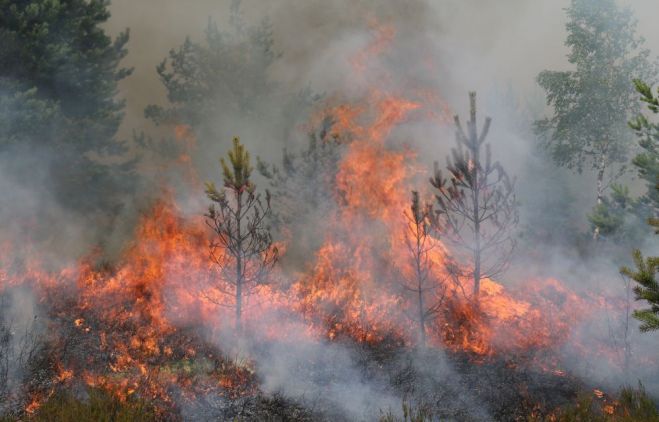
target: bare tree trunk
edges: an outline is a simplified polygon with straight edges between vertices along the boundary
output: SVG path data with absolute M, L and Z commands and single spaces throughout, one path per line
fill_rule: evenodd
M 478 207 L 479 203 L 478 194 L 476 192 L 474 200 L 474 222 L 475 220 L 474 227 L 475 227 L 474 234 L 475 238 L 474 253 L 473 252 L 474 260 L 474 273 L 473 271 L 474 289 L 473 295 L 475 303 L 478 303 L 479 299 L 479 295 L 481 276 L 481 258 L 480 241 L 481 243 L 480 234 L 480 223 L 478 213 Z
M 632 349 L 630 329 L 631 301 L 632 300 L 631 295 L 632 289 L 631 284 L 631 280 L 628 278 L 624 279 L 625 283 L 626 297 L 625 318 L 624 327 L 624 359 L 623 368 L 625 376 L 629 375 L 629 371 L 632 355 Z
M 419 339 L 421 347 L 425 348 L 426 344 L 425 315 L 423 295 L 423 290 L 422 275 L 423 277 L 421 266 L 422 252 L 421 237 L 419 232 L 420 226 L 418 223 L 416 229 L 417 230 L 416 239 L 416 255 L 415 259 L 418 294 L 419 318 Z
M 604 175 L 604 164 L 603 162 L 598 170 L 597 179 L 597 200 L 596 202 L 597 206 L 601 205 L 603 201 L 604 189 L 604 181 L 603 183 Z M 595 226 L 593 234 L 593 240 L 598 241 L 600 233 L 600 226 Z
M 474 235 L 474 248 L 473 253 L 474 265 L 473 278 L 474 284 L 473 299 L 476 304 L 479 300 L 479 296 L 481 276 L 481 257 L 480 214 L 480 208 L 479 199 L 480 189 L 479 170 L 478 165 L 480 162 L 480 148 L 476 124 L 476 103 L 475 92 L 470 95 L 470 105 L 469 140 L 473 163 L 473 181 L 474 187 L 472 191 L 473 209 Z
M 238 192 L 237 197 L 236 223 L 237 223 L 236 235 L 237 240 L 236 263 L 236 312 L 235 329 L 238 334 L 240 334 L 242 329 L 241 323 L 242 313 L 242 297 L 243 279 L 242 256 L 242 241 L 241 224 L 242 202 L 242 192 Z
M 423 292 L 420 285 L 419 288 L 418 296 L 419 304 L 419 339 L 421 348 L 426 348 L 426 334 L 424 309 Z

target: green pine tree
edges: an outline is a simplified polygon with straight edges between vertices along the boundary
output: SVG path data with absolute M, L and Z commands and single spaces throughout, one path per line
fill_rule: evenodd
M 235 332 L 240 333 L 242 329 L 242 310 L 244 297 L 250 294 L 257 285 L 267 282 L 268 271 L 278 260 L 278 249 L 274 246 L 267 219 L 271 216 L 270 195 L 267 190 L 264 202 L 256 191 L 256 187 L 251 180 L 252 169 L 249 153 L 236 136 L 233 140 L 233 147 L 228 154 L 228 160 L 220 159 L 223 176 L 223 188 L 218 189 L 213 182 L 206 182 L 206 194 L 212 202 L 206 215 L 207 223 L 215 235 L 210 247 L 212 260 L 217 264 L 225 282 L 230 286 L 228 290 L 220 283 L 216 286 L 219 293 L 233 296 L 235 311 Z
M 20 150 L 33 157 L 35 151 L 49 159 L 49 181 L 53 183 L 52 192 L 63 207 L 86 213 L 96 211 L 104 212 L 116 210 L 120 203 L 119 197 L 133 184 L 123 183 L 121 178 L 131 176 L 132 163 L 107 164 L 126 153 L 126 144 L 116 141 L 115 136 L 123 117 L 124 101 L 117 98 L 118 82 L 130 74 L 132 70 L 119 67 L 127 52 L 126 45 L 130 36 L 127 30 L 113 40 L 102 27 L 109 18 L 108 1 L 64 0 L 57 1 L 43 0 L 22 1 L 12 0 L 0 0 L 0 124 L 0 151 L 15 153 Z
M 633 256 L 635 267 L 633 270 L 625 266 L 620 270 L 623 274 L 633 279 L 637 284 L 634 289 L 636 299 L 645 301 L 651 306 L 648 308 L 634 311 L 632 315 L 642 323 L 640 327 L 642 332 L 659 330 L 659 283 L 656 278 L 659 271 L 659 257 L 652 257 L 644 258 L 642 254 L 639 250 L 635 250 Z M 659 231 L 659 224 L 655 224 L 654 227 Z
M 659 191 L 656 187 L 659 182 L 659 124 L 652 121 L 650 117 L 640 114 L 630 122 L 630 126 L 635 132 L 640 141 L 638 141 L 643 151 L 636 156 L 632 161 L 638 172 L 640 178 L 646 182 L 647 190 L 645 194 L 640 198 L 640 202 L 644 208 L 642 211 L 646 218 L 656 218 L 659 214 Z M 657 90 L 657 95 L 653 94 L 651 87 L 646 83 L 640 80 L 635 80 L 634 83 L 639 94 L 641 94 L 641 100 L 653 114 L 659 114 L 659 87 Z
M 659 124 L 654 123 L 646 116 L 639 114 L 630 124 L 640 138 L 640 144 L 644 151 L 635 157 L 633 163 L 638 169 L 640 177 L 646 181 L 649 190 L 640 200 L 644 207 L 650 226 L 654 228 L 656 234 L 659 234 Z M 631 278 L 638 284 L 634 290 L 637 300 L 646 301 L 651 307 L 635 311 L 633 316 L 642 322 L 641 331 L 650 331 L 659 330 L 659 283 L 656 276 L 659 271 L 659 257 L 652 257 L 644 258 L 640 250 L 635 250 L 633 254 L 635 269 L 624 267 L 620 271 Z M 634 84 L 641 95 L 641 100 L 646 103 L 649 110 L 655 114 L 659 114 L 659 98 L 653 94 L 649 85 L 637 79 Z
M 619 184 L 615 183 L 611 185 L 611 191 L 609 195 L 602 198 L 602 201 L 594 207 L 592 212 L 587 216 L 593 230 L 598 227 L 600 238 L 610 238 L 621 239 L 630 234 L 631 229 L 625 226 L 631 211 L 635 208 L 637 201 L 631 198 L 629 188 Z

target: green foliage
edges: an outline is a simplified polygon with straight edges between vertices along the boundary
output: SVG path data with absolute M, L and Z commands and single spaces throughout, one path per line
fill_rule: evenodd
M 233 137 L 233 148 L 228 153 L 230 166 L 223 157 L 219 161 L 222 169 L 224 186 L 237 193 L 242 192 L 254 193 L 255 185 L 250 180 L 250 176 L 253 169 L 250 163 L 250 157 L 249 153 L 241 143 L 239 137 Z M 219 203 L 223 203 L 226 199 L 224 192 L 217 189 L 213 182 L 206 182 L 206 195 L 214 202 Z
M 641 48 L 644 41 L 636 36 L 636 23 L 630 10 L 617 7 L 615 0 L 573 0 L 567 10 L 568 17 L 566 46 L 570 49 L 568 59 L 575 69 L 570 71 L 542 71 L 538 77 L 538 83 L 546 92 L 548 105 L 553 107 L 553 116 L 536 122 L 536 131 L 542 138 L 557 164 L 582 171 L 587 164 L 599 171 L 603 171 L 612 165 L 624 163 L 633 142 L 626 123 L 638 110 L 632 78 L 643 78 L 653 74 L 656 66 L 648 61 L 649 51 Z
M 657 281 L 656 276 L 659 269 L 659 257 L 644 258 L 639 250 L 635 250 L 633 256 L 635 266 L 634 270 L 624 266 L 621 270 L 623 274 L 633 279 L 638 285 L 633 289 L 637 300 L 644 300 L 650 305 L 650 309 L 634 310 L 633 316 L 643 323 L 640 328 L 643 332 L 659 330 L 659 284 Z
M 117 83 L 131 73 L 130 69 L 119 68 L 119 63 L 127 53 L 125 47 L 129 37 L 128 31 L 123 32 L 113 41 L 101 27 L 110 17 L 107 1 L 64 0 L 60 1 L 41 0 L 26 2 L 22 1 L 2 0 L 0 4 L 0 38 L 3 42 L 0 52 L 0 62 L 4 63 L 0 71 L 0 80 L 11 81 L 15 84 L 17 93 L 30 92 L 41 100 L 54 102 L 66 120 L 66 124 L 71 126 L 63 140 L 73 145 L 81 152 L 92 150 L 99 152 L 109 152 L 115 147 L 112 139 L 122 119 L 124 102 L 115 98 L 117 91 Z M 47 142 L 46 138 L 34 141 Z
M 221 30 L 215 22 L 209 20 L 205 32 L 204 44 L 195 43 L 188 39 L 177 49 L 170 50 L 168 59 L 163 60 L 157 68 L 158 74 L 167 92 L 167 97 L 171 106 L 167 108 L 155 105 L 148 106 L 145 111 L 146 116 L 159 124 L 170 122 L 188 124 L 196 128 L 205 122 L 212 120 L 219 108 L 256 117 L 258 102 L 275 89 L 267 74 L 278 56 L 273 49 L 274 42 L 271 26 L 268 20 L 263 20 L 259 26 L 245 27 L 238 9 L 233 7 L 230 31 Z
M 222 296 L 227 294 L 233 297 L 236 311 L 236 331 L 241 332 L 242 306 L 243 296 L 248 295 L 257 285 L 266 283 L 268 272 L 278 260 L 278 251 L 273 241 L 269 225 L 269 219 L 271 214 L 270 193 L 266 190 L 265 201 L 261 201 L 261 196 L 255 192 L 256 187 L 250 180 L 251 171 L 250 156 L 238 138 L 234 136 L 233 147 L 228 154 L 230 166 L 224 159 L 220 160 L 224 181 L 224 189 L 218 190 L 213 182 L 206 182 L 206 194 L 212 202 L 205 216 L 209 227 L 213 230 L 215 235 L 210 245 L 211 257 L 230 286 L 228 290 L 222 282 L 215 286 L 221 296 L 208 298 L 227 306 Z
M 652 422 L 659 422 L 659 412 L 655 403 L 652 399 L 646 392 L 642 384 L 639 383 L 639 387 L 636 389 L 630 387 L 626 387 L 622 389 L 619 395 L 619 408 L 617 413 L 621 415 L 623 421 L 635 421 L 633 420 Z
M 592 213 L 587 216 L 593 228 L 599 227 L 601 236 L 605 238 L 609 237 L 614 238 L 621 238 L 631 230 L 625 223 L 630 211 L 634 209 L 636 205 L 636 201 L 631 198 L 628 187 L 618 184 L 612 184 L 610 196 L 602 198 L 602 203 L 595 206 Z
M 123 402 L 109 393 L 98 389 L 91 389 L 87 391 L 88 398 L 80 399 L 69 393 L 64 392 L 53 395 L 39 408 L 35 414 L 22 419 L 26 421 L 43 422 L 119 422 L 152 421 L 158 420 L 155 409 L 143 400 L 135 398 L 130 398 Z M 20 419 L 7 417 L 0 420 L 8 422 Z
M 36 139 L 44 133 L 60 116 L 60 111 L 56 101 L 42 98 L 38 95 L 37 88 L 33 87 L 22 91 L 16 82 L 5 79 L 0 79 L 0 150 L 10 145 L 16 145 Z
M 659 123 L 654 122 L 647 116 L 640 114 L 628 124 L 634 131 L 639 139 L 639 143 L 643 151 L 636 156 L 632 162 L 637 169 L 639 176 L 647 183 L 647 192 L 641 199 L 641 203 L 647 208 L 646 213 L 649 216 L 655 216 L 659 215 L 659 189 L 656 188 L 659 181 Z M 657 95 L 653 94 L 650 86 L 641 80 L 635 80 L 634 82 L 636 89 L 641 96 L 641 101 L 647 104 L 648 109 L 655 114 L 659 114 L 659 89 Z
M 240 142 L 239 137 L 233 137 L 233 149 L 228 154 L 229 159 L 231 166 L 227 164 L 224 158 L 220 159 L 221 166 L 223 170 L 223 174 L 225 186 L 237 190 L 244 189 L 249 190 L 253 189 L 253 185 L 249 179 L 253 169 L 250 163 L 250 157 L 249 153 Z
M 115 136 L 123 117 L 124 101 L 117 98 L 118 82 L 131 74 L 131 69 L 120 68 L 120 62 L 125 56 L 129 34 L 127 30 L 113 40 L 102 27 L 109 18 L 108 1 L 64 0 L 40 0 L 30 1 L 0 0 L 0 115 L 0 153 L 8 151 L 13 155 L 19 150 L 32 157 L 37 152 L 48 159 L 49 181 L 55 184 L 51 191 L 64 206 L 80 212 L 99 211 L 112 213 L 120 204 L 118 195 L 129 191 L 132 184 L 119 182 L 119 178 L 132 177 L 132 162 L 116 165 L 105 164 L 102 159 L 109 157 L 116 159 L 126 152 L 126 144 L 116 140 Z M 30 179 L 20 175 L 21 182 L 29 183 Z
M 637 389 L 626 387 L 621 390 L 616 400 L 608 400 L 604 402 L 594 400 L 592 394 L 582 394 L 575 404 L 559 410 L 556 414 L 544 418 L 532 417 L 528 421 L 577 422 L 659 422 L 659 413 L 653 400 L 646 392 L 643 386 L 639 385 Z
M 659 234 L 659 175 L 659 124 L 651 122 L 649 118 L 641 114 L 629 123 L 640 139 L 640 145 L 645 150 L 632 160 L 639 172 L 639 176 L 647 182 L 648 192 L 638 201 L 642 206 L 643 215 L 648 217 L 648 223 L 655 229 L 655 233 Z M 659 257 L 652 257 L 644 258 L 640 250 L 635 250 L 633 254 L 635 269 L 624 267 L 620 271 L 634 280 L 638 284 L 634 289 L 637 300 L 646 301 L 651 307 L 634 311 L 633 316 L 642 323 L 640 328 L 643 332 L 659 330 L 659 284 L 656 278 L 659 267 Z M 641 80 L 635 80 L 634 84 L 641 97 L 641 101 L 647 104 L 649 110 L 655 114 L 659 113 L 659 98 L 653 94 L 649 85 Z

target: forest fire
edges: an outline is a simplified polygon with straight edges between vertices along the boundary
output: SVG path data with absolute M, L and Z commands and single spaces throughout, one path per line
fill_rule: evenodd
M 632 338 L 635 327 L 644 332 L 659 329 L 655 306 L 646 310 L 632 303 L 656 300 L 657 259 L 634 252 L 635 271 L 627 267 L 631 242 L 650 244 L 638 222 L 656 224 L 654 146 L 659 127 L 642 115 L 608 131 L 619 136 L 631 126 L 650 155 L 633 160 L 651 193 L 635 199 L 628 188 L 613 183 L 630 153 L 618 145 L 599 150 L 602 122 L 584 130 L 563 127 L 603 115 L 603 120 L 614 121 L 609 108 L 589 111 L 601 96 L 617 106 L 640 92 L 652 112 L 659 103 L 650 87 L 635 79 L 635 89 L 618 98 L 570 92 L 580 86 L 558 86 L 562 78 L 572 81 L 586 65 L 579 64 L 575 73 L 545 71 L 536 80 L 546 92 L 554 117 L 529 122 L 505 121 L 533 108 L 500 94 L 465 89 L 464 77 L 451 72 L 451 63 L 465 61 L 473 78 L 473 60 L 451 44 L 435 43 L 433 30 L 420 35 L 434 7 L 386 8 L 368 15 L 360 4 L 353 5 L 358 18 L 346 16 L 319 27 L 309 43 L 315 50 L 299 45 L 288 58 L 278 48 L 299 42 L 298 35 L 275 39 L 273 31 L 291 24 L 251 26 L 242 15 L 239 1 L 231 2 L 227 30 L 211 18 L 201 40 L 190 36 L 155 68 L 166 105 L 148 104 L 142 116 L 154 124 L 148 131 L 134 130 L 131 141 L 119 142 L 124 106 L 117 83 L 133 72 L 118 67 L 127 52 L 128 31 L 113 40 L 96 26 L 108 19 L 107 4 L 88 5 L 97 9 L 91 22 L 85 10 L 75 24 L 97 28 L 100 42 L 88 40 L 98 56 L 78 70 L 58 68 L 65 59 L 44 57 L 42 62 L 0 74 L 0 189 L 7 204 L 0 208 L 0 420 L 57 420 L 58 408 L 107 406 L 108 420 L 562 420 L 585 409 L 613 422 L 633 409 L 656 413 L 640 381 L 638 387 L 610 393 L 616 384 L 642 378 L 642 369 L 658 367 L 651 343 Z M 558 173 L 560 166 L 582 171 L 590 164 L 598 181 L 593 212 L 559 216 L 576 195 Z M 16 51 L 44 42 L 52 36 L 25 23 L 8 31 L 17 41 Z M 42 9 L 0 6 L 12 18 L 0 23 L 0 32 Z M 39 85 L 15 76 L 57 67 L 61 80 L 39 73 Z M 587 14 L 582 3 L 595 0 L 571 0 L 570 19 Z M 542 137 L 544 152 L 523 144 L 527 137 Z M 67 53 L 81 47 L 61 44 L 43 51 Z M 62 92 L 84 91 L 88 95 L 64 102 Z M 583 109 L 563 111 L 566 103 L 585 101 Z M 452 106 L 468 99 L 465 115 L 453 111 Z M 70 19 L 57 2 L 51 16 Z M 625 79 L 606 82 L 607 87 L 623 87 Z M 46 54 L 18 54 L 17 62 Z M 48 138 L 49 148 L 31 148 Z M 583 136 L 583 145 L 566 145 Z
M 17 271 L 3 266 L 2 289 L 28 284 L 57 317 L 58 330 L 75 331 L 79 350 L 86 350 L 86 360 L 76 360 L 62 351 L 62 361 L 56 361 L 55 384 L 63 385 L 81 380 L 88 385 L 106 388 L 125 398 L 137 393 L 171 406 L 170 390 L 175 386 L 194 393 L 219 388 L 231 396 L 253 393 L 255 386 L 251 368 L 222 363 L 199 329 L 190 330 L 185 327 L 200 327 L 212 333 L 227 330 L 232 324 L 231 297 L 209 255 L 209 233 L 202 217 L 181 218 L 170 194 L 166 194 L 143 216 L 132 241 L 115 265 L 105 265 L 92 253 L 77 266 L 53 276 L 31 263 Z M 375 105 L 367 114 L 344 105 L 329 112 L 342 111 L 333 129 L 347 144 L 347 150 L 340 163 L 336 183 L 337 212 L 331 216 L 332 227 L 311 268 L 287 289 L 276 282 L 257 288 L 246 304 L 246 327 L 268 315 L 280 315 L 268 328 L 249 331 L 253 337 L 285 339 L 281 316 L 297 309 L 308 326 L 306 335 L 331 340 L 348 338 L 374 344 L 390 338 L 401 344 L 415 344 L 414 325 L 401 311 L 410 307 L 397 281 L 412 270 L 407 256 L 404 212 L 408 206 L 412 179 L 420 170 L 410 149 L 388 147 L 386 142 L 391 131 L 423 105 L 378 93 L 369 102 Z M 535 282 L 527 298 L 511 297 L 499 283 L 484 279 L 479 307 L 464 293 L 468 281 L 449 272 L 447 250 L 438 238 L 432 238 L 433 279 L 442 290 L 444 309 L 429 329 L 430 342 L 435 347 L 472 354 L 476 360 L 499 353 L 518 355 L 527 350 L 558 348 L 567 338 L 571 322 L 564 310 L 578 308 L 578 299 L 557 281 Z M 31 413 L 37 408 L 36 401 L 29 405 Z M 60 350 L 71 346 L 59 343 Z

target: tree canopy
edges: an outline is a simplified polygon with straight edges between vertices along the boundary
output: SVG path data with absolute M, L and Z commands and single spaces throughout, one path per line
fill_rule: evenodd
M 48 182 L 53 184 L 51 191 L 64 207 L 80 212 L 99 211 L 103 212 L 116 211 L 120 202 L 117 196 L 129 190 L 130 183 L 119 183 L 118 179 L 130 174 L 132 163 L 118 159 L 126 150 L 126 145 L 115 138 L 123 117 L 124 101 L 118 98 L 118 82 L 130 75 L 131 69 L 121 67 L 120 63 L 127 53 L 128 29 L 112 39 L 101 26 L 110 18 L 107 0 L 18 1 L 0 0 L 0 133 L 0 152 L 23 150 L 29 158 L 40 154 L 48 164 L 39 163 L 48 173 Z M 121 165 L 110 164 L 109 157 Z M 29 178 L 19 177 L 25 183 L 29 183 Z

